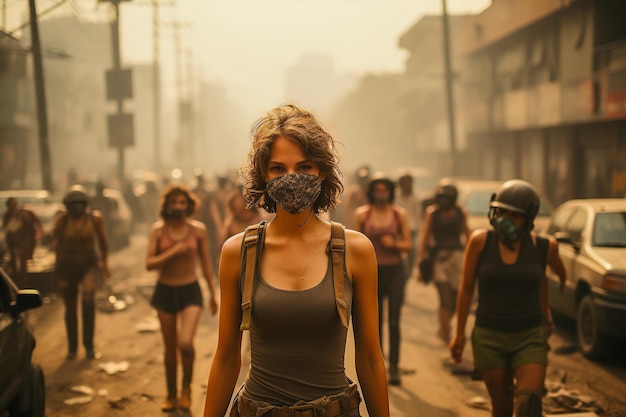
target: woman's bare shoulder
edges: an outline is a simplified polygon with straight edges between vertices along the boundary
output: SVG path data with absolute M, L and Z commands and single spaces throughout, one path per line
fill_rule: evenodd
M 359 253 L 360 252 L 370 251 L 373 247 L 370 239 L 361 232 L 349 229 L 346 229 L 346 243 L 347 247 L 349 247 L 351 251 Z

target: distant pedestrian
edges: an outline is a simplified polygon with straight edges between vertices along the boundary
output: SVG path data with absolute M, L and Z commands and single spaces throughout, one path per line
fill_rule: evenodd
M 367 196 L 367 190 L 370 180 L 370 168 L 366 164 L 355 170 L 353 182 L 346 190 L 344 200 L 341 204 L 342 208 L 342 221 L 345 227 L 347 228 L 356 230 L 358 226 L 355 222 L 355 212 L 357 208 L 368 203 Z
M 398 179 L 397 184 L 399 189 L 394 202 L 399 206 L 404 208 L 406 213 L 410 235 L 411 249 L 405 256 L 405 273 L 408 279 L 412 273 L 416 255 L 418 230 L 421 218 L 421 204 L 414 192 L 414 183 L 413 176 L 409 173 L 403 175 Z
M 70 192 L 65 195 L 63 202 L 67 211 L 57 219 L 53 232 L 53 245 L 56 256 L 56 262 L 55 271 L 65 306 L 65 320 L 68 343 L 68 350 L 67 359 L 72 359 L 76 357 L 78 345 L 78 326 L 77 313 L 78 293 L 80 288 L 83 335 L 83 344 L 85 348 L 87 358 L 92 359 L 96 357 L 94 346 L 95 308 L 95 293 L 100 279 L 105 280 L 109 278 L 108 259 L 108 248 L 104 222 L 101 215 L 98 211 L 91 211 L 88 207 L 88 197 L 81 186 L 73 186 Z
M 247 226 L 258 223 L 265 218 L 269 216 L 263 216 L 260 209 L 253 207 L 247 208 L 247 202 L 240 189 L 231 192 L 231 194 L 227 200 L 228 214 L 224 224 L 224 233 L 222 237 L 222 243 L 232 236 L 244 231 Z
M 456 301 L 462 273 L 463 250 L 470 233 L 467 223 L 467 214 L 457 203 L 458 191 L 455 185 L 445 180 L 439 184 L 435 194 L 434 204 L 427 207 L 421 231 L 418 240 L 418 246 L 415 266 L 428 256 L 432 257 L 433 267 L 433 281 L 437 289 L 439 299 L 438 314 L 438 336 L 446 345 L 449 343 L 451 330 L 450 323 L 456 309 Z M 417 274 L 418 280 L 423 282 L 424 278 L 419 268 L 415 267 Z
M 554 238 L 545 239 L 537 236 L 532 231 L 539 208 L 539 197 L 533 186 L 523 180 L 511 180 L 504 183 L 492 198 L 489 208 L 489 217 L 493 230 L 478 229 L 472 233 L 465 253 L 462 282 L 458 298 L 456 335 L 450 346 L 451 355 L 456 362 L 461 362 L 465 343 L 465 329 L 475 287 L 478 283 L 478 302 L 475 325 L 471 336 L 475 367 L 484 381 L 491 398 L 493 417 L 542 417 L 542 400 L 548 355 L 547 339 L 554 329 L 548 301 L 547 265 L 558 275 L 563 284 L 566 279 L 565 268 L 559 255 L 558 244 Z
M 21 208 L 16 198 L 11 197 L 6 200 L 6 210 L 2 219 L 2 227 L 5 231 L 5 239 L 9 256 L 10 273 L 15 275 L 19 284 L 23 287 L 29 285 L 27 263 L 32 259 L 38 238 L 42 236 L 42 226 L 40 221 L 33 211 Z
M 378 267 L 378 319 L 380 344 L 383 349 L 383 310 L 385 298 L 387 302 L 387 314 L 389 349 L 389 384 L 394 385 L 400 385 L 399 359 L 401 335 L 400 330 L 401 309 L 404 302 L 405 286 L 406 280 L 402 254 L 408 252 L 411 248 L 410 234 L 405 209 L 394 204 L 395 194 L 395 184 L 389 179 L 385 177 L 375 177 L 370 181 L 367 191 L 368 204 L 356 209 L 356 219 L 357 229 L 368 237 L 372 242 L 375 250 Z
M 199 263 L 209 291 L 209 306 L 211 314 L 215 315 L 217 311 L 217 304 L 215 296 L 213 270 L 209 256 L 206 227 L 201 222 L 190 218 L 197 205 L 197 197 L 182 185 L 172 184 L 163 192 L 160 207 L 161 221 L 155 222 L 151 227 L 146 260 L 147 270 L 158 270 L 158 280 L 150 304 L 157 310 L 164 346 L 164 357 L 167 397 L 161 407 L 162 411 L 173 411 L 177 406 L 188 411 L 191 405 L 191 386 L 195 353 L 193 341 L 204 303 L 201 289 L 196 274 L 196 267 Z M 179 355 L 182 367 L 182 384 L 180 397 L 177 399 L 177 376 Z

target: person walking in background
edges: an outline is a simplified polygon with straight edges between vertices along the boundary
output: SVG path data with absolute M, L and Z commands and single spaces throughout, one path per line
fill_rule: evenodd
M 225 415 L 240 371 L 242 330 L 250 329 L 251 364 L 246 380 L 233 405 L 240 417 L 271 415 L 312 415 L 355 417 L 359 415 L 360 396 L 356 384 L 347 378 L 344 362 L 349 321 L 352 317 L 356 357 L 355 364 L 369 416 L 390 417 L 384 363 L 378 340 L 376 297 L 376 260 L 371 242 L 360 233 L 321 220 L 317 213 L 334 209 L 342 189 L 334 139 L 319 123 L 313 114 L 294 105 L 285 105 L 274 109 L 256 122 L 252 130 L 252 144 L 247 163 L 241 170 L 244 197 L 250 204 L 277 215 L 268 223 L 254 228 L 260 232 L 253 241 L 241 233 L 229 238 L 223 246 L 220 265 L 221 304 L 218 343 L 208 380 L 204 417 L 221 417 Z M 247 259 L 249 251 L 256 251 L 255 259 Z
M 404 209 L 394 204 L 395 192 L 395 184 L 389 179 L 385 177 L 376 177 L 370 181 L 367 192 L 368 204 L 357 208 L 355 221 L 359 231 L 366 235 L 372 242 L 375 250 L 378 267 L 378 310 L 379 342 L 383 349 L 383 310 L 384 300 L 387 299 L 387 318 L 389 341 L 389 383 L 393 385 L 400 385 L 399 359 L 400 343 L 400 327 L 401 309 L 404 302 L 405 281 L 405 274 L 402 254 L 411 250 L 411 243 L 407 217 Z
M 343 212 L 342 221 L 346 228 L 357 230 L 357 226 L 355 223 L 355 210 L 361 206 L 367 204 L 367 189 L 370 179 L 370 170 L 369 166 L 365 165 L 356 170 L 354 177 L 354 183 L 349 186 L 346 192 L 345 202 L 340 203 L 343 207 Z
M 196 209 L 194 216 L 204 224 L 207 232 L 208 240 L 208 247 L 211 263 L 215 269 L 217 267 L 219 248 L 222 242 L 221 238 L 223 234 L 223 220 L 215 192 L 208 188 L 204 175 L 200 170 L 196 170 L 195 174 L 196 180 L 196 184 L 192 192 L 199 200 L 199 205 Z
M 55 270 L 60 292 L 63 298 L 65 306 L 65 321 L 68 343 L 67 359 L 72 359 L 76 357 L 78 345 L 78 320 L 77 315 L 78 293 L 80 288 L 83 336 L 83 344 L 88 359 L 96 358 L 94 347 L 95 313 L 95 292 L 99 284 L 99 279 L 107 280 L 109 276 L 108 261 L 108 248 L 104 222 L 99 211 L 88 209 L 88 197 L 84 190 L 81 186 L 73 186 L 65 196 L 63 202 L 67 211 L 57 219 L 53 231 L 53 246 L 56 256 Z
M 451 355 L 456 362 L 461 362 L 465 343 L 465 330 L 476 281 L 478 285 L 478 302 L 475 325 L 471 336 L 475 366 L 485 383 L 491 398 L 493 417 L 517 416 L 522 417 L 542 417 L 542 398 L 546 372 L 548 349 L 547 339 L 554 329 L 548 301 L 548 286 L 546 274 L 547 265 L 559 276 L 562 283 L 566 281 L 566 272 L 558 251 L 558 244 L 554 238 L 546 239 L 537 236 L 532 232 L 535 217 L 539 209 L 539 198 L 532 184 L 521 180 L 511 180 L 504 183 L 492 199 L 489 210 L 489 217 L 494 230 L 476 230 L 470 237 L 465 254 L 461 287 L 458 298 L 456 335 L 450 346 Z
M 225 242 L 230 237 L 236 234 L 244 231 L 247 226 L 258 223 L 265 217 L 261 214 L 261 210 L 256 207 L 247 208 L 247 202 L 241 191 L 241 188 L 237 188 L 236 190 L 232 191 L 227 200 L 228 214 L 223 227 L 224 233 L 221 243 Z
M 14 274 L 22 288 L 29 287 L 27 261 L 32 259 L 38 238 L 42 236 L 42 226 L 40 221 L 33 211 L 20 208 L 16 198 L 11 197 L 6 200 L 6 210 L 2 219 L 2 227 L 5 231 L 5 240 L 9 256 L 9 261 L 10 273 Z
M 427 207 L 421 231 L 419 236 L 416 262 L 414 267 L 419 281 L 425 282 L 417 265 L 428 256 L 433 256 L 433 281 L 436 286 L 439 298 L 438 318 L 439 324 L 438 335 L 444 343 L 449 344 L 451 329 L 450 323 L 456 309 L 456 301 L 462 273 L 463 252 L 465 243 L 469 237 L 470 233 L 467 223 L 467 216 L 464 210 L 457 204 L 458 190 L 454 184 L 444 179 L 439 185 L 435 193 L 435 203 Z
M 146 269 L 158 271 L 158 280 L 150 304 L 157 310 L 164 346 L 164 359 L 167 395 L 165 402 L 161 406 L 162 411 L 174 411 L 177 406 L 184 410 L 189 410 L 191 403 L 191 386 L 195 353 L 193 342 L 203 305 L 202 291 L 196 276 L 196 268 L 198 260 L 209 291 L 209 306 L 212 316 L 217 313 L 213 270 L 209 256 L 206 227 L 200 222 L 190 218 L 197 205 L 197 197 L 181 185 L 172 184 L 165 190 L 161 200 L 160 213 L 162 220 L 154 223 L 151 227 L 146 260 Z M 180 398 L 177 398 L 177 385 L 178 355 L 180 355 L 182 366 L 182 385 Z
M 405 273 L 408 279 L 413 271 L 413 266 L 415 262 L 418 230 L 421 214 L 421 203 L 414 193 L 413 187 L 414 185 L 413 176 L 408 173 L 401 176 L 397 182 L 399 188 L 399 192 L 396 196 L 395 203 L 399 206 L 405 209 L 410 235 L 411 249 L 405 257 Z

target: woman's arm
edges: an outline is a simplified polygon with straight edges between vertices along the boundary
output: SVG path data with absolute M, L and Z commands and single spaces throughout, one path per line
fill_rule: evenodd
M 389 417 L 388 391 L 385 366 L 380 346 L 378 331 L 377 286 L 377 264 L 373 246 L 367 237 L 357 232 L 346 230 L 347 251 L 346 258 L 347 270 L 352 280 L 353 290 L 352 316 L 355 347 L 355 362 L 357 374 L 368 412 L 370 416 Z
M 204 417 L 223 417 L 227 411 L 232 394 L 239 375 L 241 364 L 241 332 L 239 328 L 242 319 L 241 300 L 241 294 L 239 282 L 240 274 L 240 256 L 242 237 L 242 232 L 228 239 L 222 249 L 219 268 L 221 297 L 220 304 L 218 335 L 218 340 L 215 354 L 208 379 L 204 413 Z
M 411 250 L 413 245 L 411 239 L 406 210 L 401 207 L 397 206 L 395 208 L 397 211 L 399 216 L 401 229 L 400 239 L 396 239 L 393 244 L 393 248 L 403 252 L 407 252 Z
M 161 234 L 164 223 L 162 222 L 156 222 L 151 226 L 146 259 L 146 270 L 154 270 L 159 269 L 171 258 L 187 250 L 187 245 L 183 242 L 178 242 L 170 248 L 159 254 L 157 254 L 158 241 Z
M 475 276 L 479 257 L 484 247 L 487 234 L 487 230 L 477 230 L 471 234 L 465 251 L 463 264 L 462 279 L 459 290 L 457 300 L 457 320 L 456 335 L 450 345 L 450 349 L 452 357 L 457 363 L 461 363 L 465 342 L 465 334 L 467 319 L 472 301 L 476 278 Z
M 191 226 L 195 228 L 198 241 L 198 254 L 199 256 L 201 269 L 209 290 L 209 307 L 212 315 L 216 315 L 218 307 L 215 296 L 215 289 L 213 275 L 213 269 L 209 255 L 208 241 L 208 237 L 206 229 L 203 223 L 194 221 Z
M 94 211 L 92 214 L 95 225 L 97 229 L 96 234 L 98 241 L 100 249 L 103 271 L 103 279 L 108 279 L 109 275 L 108 258 L 108 247 L 106 238 L 105 227 L 103 219 L 99 211 Z
M 432 225 L 432 219 L 433 207 L 429 206 L 426 211 L 422 227 L 418 236 L 418 247 L 416 259 L 416 266 L 424 259 L 427 246 L 428 239 L 431 233 Z

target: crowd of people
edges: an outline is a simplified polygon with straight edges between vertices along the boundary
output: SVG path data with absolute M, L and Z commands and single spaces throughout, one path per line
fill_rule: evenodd
M 324 417 L 359 416 L 359 404 L 364 400 L 370 416 L 389 416 L 387 385 L 400 385 L 401 315 L 407 281 L 412 278 L 426 285 L 432 278 L 438 297 L 438 336 L 448 348 L 453 359 L 461 362 L 466 341 L 466 329 L 472 303 L 476 303 L 476 319 L 471 335 L 474 364 L 492 399 L 492 416 L 540 416 L 552 321 L 547 301 L 546 267 L 551 268 L 564 282 L 565 272 L 555 240 L 536 236 L 532 226 L 540 204 L 534 187 L 524 180 L 508 180 L 492 198 L 488 208 L 492 230 L 470 230 L 453 181 L 442 180 L 426 204 L 414 194 L 414 179 L 408 172 L 398 178 L 372 173 L 367 165 L 359 168 L 344 193 L 335 141 L 315 115 L 293 104 L 273 108 L 253 125 L 251 149 L 237 181 L 220 175 L 212 188 L 201 171 L 194 172 L 194 185 L 172 183 L 161 189 L 148 185 L 142 203 L 142 221 L 150 225 L 145 267 L 158 273 L 151 304 L 158 314 L 163 339 L 166 395 L 162 411 L 189 410 L 195 353 L 194 338 L 203 307 L 219 317 L 218 341 L 207 384 L 204 417 L 223 417 L 229 408 L 232 416 L 289 415 L 295 410 L 314 410 Z M 57 219 L 51 234 L 56 258 L 56 276 L 64 303 L 68 361 L 76 357 L 78 348 L 78 299 L 81 303 L 83 347 L 87 358 L 94 358 L 95 290 L 109 276 L 106 203 L 88 196 L 82 187 L 72 187 L 63 200 L 66 210 Z M 2 223 L 14 272 L 27 275 L 26 263 L 43 232 L 37 217 L 10 198 Z M 343 361 L 349 327 L 354 335 L 358 383 L 347 378 Z M 243 386 L 235 386 L 240 371 L 242 331 L 250 331 L 251 364 Z M 430 258 L 433 275 L 427 277 L 421 265 Z M 197 277 L 205 279 L 209 297 L 205 300 Z M 183 373 L 178 384 L 179 364 Z

